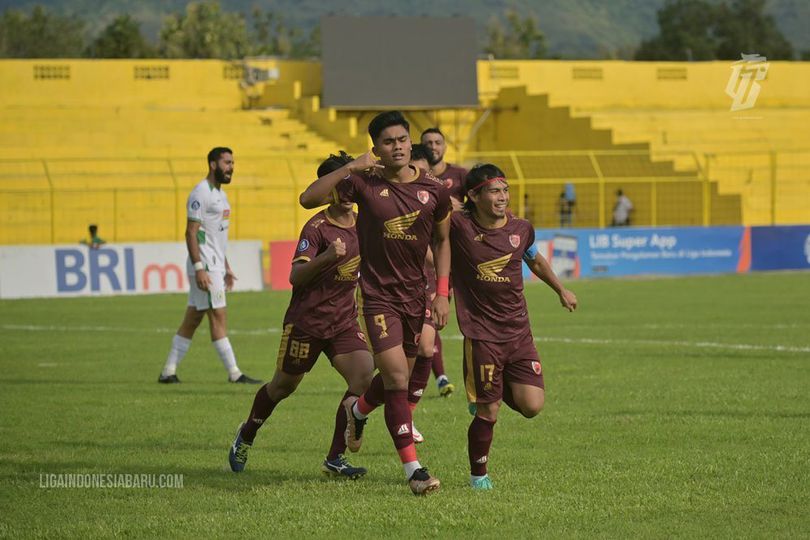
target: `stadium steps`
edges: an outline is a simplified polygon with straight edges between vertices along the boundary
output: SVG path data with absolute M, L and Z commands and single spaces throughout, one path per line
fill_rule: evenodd
M 653 155 L 672 159 L 676 170 L 683 171 L 693 170 L 696 165 L 708 168 L 710 178 L 718 184 L 718 193 L 725 195 L 739 195 L 742 200 L 742 219 L 745 224 L 804 223 L 810 222 L 810 178 L 805 173 L 810 160 L 805 132 L 810 121 L 810 110 L 801 108 L 756 108 L 742 113 L 722 110 L 676 109 L 671 110 L 579 109 L 577 114 L 592 118 L 595 126 L 612 129 L 615 142 L 649 142 Z M 772 186 L 772 170 L 776 170 L 777 186 Z M 771 204 L 774 196 L 780 201 L 778 205 Z
M 334 150 L 335 144 L 314 133 L 284 110 L 240 111 L 185 111 L 150 109 L 18 109 L 0 108 L 0 158 L 39 158 L 101 156 L 179 156 L 197 155 L 218 144 L 232 146 L 239 156 L 254 152 L 314 152 L 320 154 Z

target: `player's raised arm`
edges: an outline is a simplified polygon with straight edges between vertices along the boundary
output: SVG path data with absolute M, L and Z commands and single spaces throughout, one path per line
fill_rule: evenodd
M 577 299 L 575 294 L 565 288 L 558 278 L 545 258 L 537 250 L 535 246 L 532 246 L 524 255 L 524 259 L 531 271 L 558 294 L 562 307 L 566 308 L 569 312 L 573 312 L 577 307 Z
M 336 202 L 332 200 L 332 192 L 341 180 L 354 173 L 376 168 L 385 168 L 378 163 L 371 152 L 367 152 L 358 158 L 348 164 L 333 171 L 319 178 L 307 187 L 305 191 L 300 195 L 299 200 L 300 204 L 305 208 L 310 209 Z

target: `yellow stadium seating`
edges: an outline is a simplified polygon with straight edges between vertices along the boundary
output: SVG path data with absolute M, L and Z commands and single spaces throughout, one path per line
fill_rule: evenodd
M 74 242 L 84 236 L 88 222 L 100 223 L 103 236 L 120 241 L 181 239 L 186 192 L 206 173 L 205 155 L 212 146 L 227 145 L 235 150 L 236 174 L 229 192 L 235 209 L 232 222 L 234 238 L 292 239 L 311 213 L 297 205 L 297 195 L 313 177 L 319 160 L 341 148 L 360 154 L 369 147 L 365 127 L 375 111 L 346 111 L 320 107 L 320 66 L 312 62 L 287 62 L 270 59 L 241 62 L 125 60 L 115 61 L 40 60 L 0 60 L 0 151 L 0 210 L 3 214 L 0 243 Z M 614 190 L 621 187 L 637 204 L 636 225 L 810 223 L 810 142 L 804 128 L 810 119 L 810 63 L 773 63 L 755 109 L 743 115 L 730 114 L 724 89 L 731 63 L 670 63 L 523 61 L 478 61 L 480 108 L 406 111 L 415 137 L 427 127 L 440 126 L 448 139 L 448 160 L 468 166 L 480 161 L 496 161 L 516 183 L 515 211 L 529 213 L 539 226 L 556 226 L 556 201 L 565 183 L 573 183 L 578 191 L 577 226 L 600 226 L 609 221 Z

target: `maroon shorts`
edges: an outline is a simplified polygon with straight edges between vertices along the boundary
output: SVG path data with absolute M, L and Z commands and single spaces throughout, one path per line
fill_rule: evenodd
M 406 357 L 416 357 L 422 327 L 425 317 L 424 295 L 410 305 L 405 305 L 389 303 L 375 299 L 361 298 L 359 305 L 360 317 L 364 324 L 363 328 L 370 343 L 373 353 L 377 354 L 402 344 Z
M 321 352 L 325 353 L 331 363 L 335 356 L 368 349 L 365 338 L 358 323 L 354 320 L 354 324 L 336 335 L 328 339 L 317 338 L 296 327 L 292 324 L 285 324 L 278 353 L 277 368 L 286 373 L 294 375 L 303 374 L 309 372 L 315 364 Z
M 468 401 L 472 403 L 492 403 L 502 398 L 503 386 L 507 382 L 530 385 L 544 388 L 544 382 L 541 363 L 530 330 L 523 335 L 517 339 L 507 342 L 494 342 L 464 338 L 464 361 L 463 370 Z
M 425 316 L 423 324 L 431 327 L 436 329 L 436 325 L 432 317 L 432 300 L 429 295 L 426 299 Z

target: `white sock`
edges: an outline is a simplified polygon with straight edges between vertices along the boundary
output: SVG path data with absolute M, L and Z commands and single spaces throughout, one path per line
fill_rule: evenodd
M 418 469 L 422 467 L 418 461 L 414 461 L 412 462 L 404 463 L 403 466 L 406 478 L 407 481 L 412 477 L 413 473 Z
M 367 415 L 361 413 L 358 408 L 357 406 L 357 402 L 355 402 L 352 407 L 352 414 L 354 415 L 356 419 L 361 420 L 367 418 Z
M 216 350 L 226 370 L 228 371 L 230 380 L 237 380 L 242 374 L 242 373 L 237 366 L 234 352 L 228 338 L 225 337 L 211 343 Z
M 164 367 L 162 372 L 162 376 L 167 377 L 176 374 L 177 367 L 188 351 L 192 341 L 179 335 L 174 335 L 172 341 L 171 347 Z

